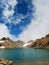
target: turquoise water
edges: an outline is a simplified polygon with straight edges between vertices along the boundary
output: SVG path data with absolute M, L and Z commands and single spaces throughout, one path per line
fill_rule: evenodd
M 45 60 L 49 60 L 49 50 L 39 49 L 26 48 L 15 48 L 17 49 L 13 48 L 15 49 L 0 49 L 0 58 L 3 58 L 14 61 L 38 61 L 41 60 L 39 61 Z

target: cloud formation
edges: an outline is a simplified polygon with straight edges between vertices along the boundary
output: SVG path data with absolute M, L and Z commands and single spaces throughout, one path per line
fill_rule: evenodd
M 0 38 L 7 37 L 8 37 L 14 41 L 16 41 L 16 37 L 15 36 L 10 34 L 8 29 L 6 25 L 4 24 L 0 24 Z
M 5 20 L 5 23 L 13 23 L 13 24 L 18 24 L 18 23 L 22 22 L 21 20 L 26 18 L 28 16 L 32 15 L 29 13 L 29 11 L 27 12 L 27 8 L 28 8 L 28 10 L 31 10 L 30 8 L 31 8 L 31 5 L 30 4 L 27 4 L 27 5 L 22 5 L 22 4 L 24 4 L 23 2 L 22 3 L 20 1 L 21 5 L 20 4 L 19 5 L 17 0 L 14 0 L 12 1 L 12 0 L 8 0 L 8 1 L 7 0 L 4 0 L 2 1 L 1 5 L 3 5 L 2 7 L 5 9 L 4 9 L 2 14 L 3 14 L 3 19 Z M 24 7 L 27 6 L 26 9 Z M 24 13 L 26 13 L 26 15 L 24 15 Z M 21 13 L 19 13 L 20 11 L 21 10 Z M 30 7 L 28 7 L 30 5 Z M 25 9 L 25 11 L 23 11 Z M 6 6 L 4 7 L 4 6 Z M 21 9 L 19 10 L 19 9 Z M 22 0 L 23 1 L 23 0 Z M 28 5 L 28 6 L 27 5 Z M 19 6 L 19 7 L 18 7 Z M 18 10 L 18 11 L 17 11 Z M 26 12 L 25 11 L 26 11 Z M 22 13 L 23 13 L 23 14 Z M 14 21 L 14 22 L 13 22 Z
M 9 37 L 10 36 L 9 31 L 5 25 L 4 24 L 0 24 L 0 37 L 1 39 L 4 35 L 4 37 Z
M 4 17 L 3 18 L 4 18 L 4 20 L 6 20 L 5 23 L 10 23 L 13 22 L 13 21 L 10 20 L 11 20 L 14 13 L 14 8 L 18 4 L 17 0 L 9 0 L 7 1 L 7 0 L 2 0 L 2 3 L 1 3 L 2 7 L 4 7 L 3 13 L 2 13 Z M 5 7 L 4 7 L 5 6 Z
M 35 18 L 34 21 L 32 18 L 32 23 L 29 25 L 28 25 L 27 29 L 22 32 L 19 37 L 20 41 L 21 40 L 27 41 L 39 38 L 49 33 L 49 0 L 33 0 L 35 7 L 36 10 L 34 14 Z
M 33 2 L 35 6 L 36 11 L 35 11 L 34 15 L 35 19 L 32 19 L 32 20 L 31 24 L 27 26 L 28 27 L 24 29 L 23 27 L 24 30 L 17 39 L 16 36 L 14 36 L 10 34 L 8 29 L 6 25 L 4 24 L 0 24 L 0 38 L 5 37 L 9 37 L 13 40 L 20 40 L 18 39 L 25 41 L 26 42 L 27 41 L 36 39 L 41 37 L 49 33 L 49 0 L 33 0 Z M 9 12 L 8 16 L 7 16 L 7 12 L 5 15 L 7 18 L 9 16 L 11 15 L 11 12 L 7 11 Z M 12 12 L 13 13 L 14 13 L 13 9 Z M 11 1 L 12 1 L 13 0 L 11 0 Z M 15 1 L 16 0 L 14 0 L 14 1 Z M 13 4 L 14 4 L 14 3 L 13 2 Z M 4 11 L 4 13 L 5 13 L 5 12 Z M 23 16 L 22 17 L 23 19 Z M 3 34 L 3 32 L 4 32 L 4 33 Z

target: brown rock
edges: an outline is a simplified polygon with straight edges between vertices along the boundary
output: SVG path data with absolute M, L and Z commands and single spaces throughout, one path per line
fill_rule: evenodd
M 49 49 L 49 34 L 47 35 L 44 37 L 43 37 L 40 39 L 35 40 L 35 42 L 32 42 L 35 44 L 30 47 L 35 48 L 40 48 Z
M 6 59 L 1 58 L 0 60 L 0 64 L 5 65 L 12 65 L 12 61 L 4 60 Z

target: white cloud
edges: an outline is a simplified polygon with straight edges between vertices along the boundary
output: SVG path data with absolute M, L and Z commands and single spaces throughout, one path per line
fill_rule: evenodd
M 2 13 L 4 17 L 3 17 L 6 20 L 5 23 L 9 22 L 8 23 L 14 22 L 13 21 L 11 21 L 11 19 L 14 13 L 14 7 L 18 4 L 17 0 L 2 0 L 2 4 L 1 5 L 4 5 L 2 7 L 4 7 L 3 13 Z M 12 8 L 10 9 L 10 8 Z M 5 7 L 4 6 L 5 6 Z
M 9 11 L 10 10 L 6 9 L 3 11 L 3 15 L 8 19 L 8 17 L 11 17 L 14 13 L 14 11 L 13 10 Z
M 15 36 L 10 34 L 8 29 L 6 25 L 4 24 L 0 24 L 0 38 L 7 37 L 8 37 L 13 40 L 14 40 L 15 42 L 16 38 Z
M 9 36 L 9 32 L 7 28 L 4 24 L 0 24 L 0 38 L 4 37 L 8 37 Z
M 18 4 L 17 0 L 1 0 L 2 6 L 4 7 L 5 5 L 7 9 L 9 6 L 12 6 L 13 9 L 15 5 Z
M 15 5 L 18 4 L 17 0 L 8 0 L 7 2 L 10 7 L 11 4 L 12 8 L 14 8 Z
M 35 15 L 34 13 L 35 19 L 31 21 L 33 22 L 29 25 L 28 24 L 28 28 L 21 33 L 19 38 L 18 39 L 22 40 L 27 41 L 39 38 L 49 33 L 49 0 L 34 0 L 34 4 L 36 9 Z

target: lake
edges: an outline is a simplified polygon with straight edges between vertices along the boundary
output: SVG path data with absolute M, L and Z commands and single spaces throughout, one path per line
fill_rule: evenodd
M 28 62 L 33 62 L 44 61 L 48 61 L 49 59 L 49 50 L 42 49 L 38 49 L 28 48 L 14 48 L 12 49 L 0 49 L 0 58 L 3 58 L 14 61 L 15 62 L 25 62 L 23 61 Z M 21 65 L 22 65 L 22 64 L 21 63 Z

